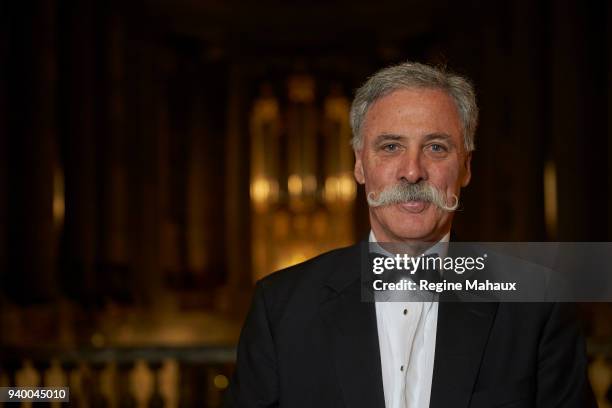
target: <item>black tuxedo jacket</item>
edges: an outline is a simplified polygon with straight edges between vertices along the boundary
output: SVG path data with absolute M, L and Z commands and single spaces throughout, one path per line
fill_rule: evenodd
M 301 264 L 273 274 L 258 282 L 251 309 L 242 331 L 237 352 L 237 366 L 225 400 L 225 407 L 256 407 L 308 408 L 340 407 L 385 408 L 375 308 L 375 303 L 361 301 L 360 260 L 367 248 L 367 241 L 354 246 L 330 252 Z M 587 365 L 584 343 L 576 322 L 567 315 L 562 304 L 548 303 L 452 303 L 440 302 L 439 307 L 430 408 L 501 407 L 508 408 L 531 407 L 596 407 L 585 372 Z

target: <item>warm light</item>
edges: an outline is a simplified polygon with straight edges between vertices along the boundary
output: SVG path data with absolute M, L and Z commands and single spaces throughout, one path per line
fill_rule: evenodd
M 356 184 L 354 180 L 352 175 L 343 175 L 340 179 L 339 188 L 341 196 L 344 201 L 349 201 L 354 199 L 356 195 Z
M 349 112 L 350 107 L 348 101 L 345 97 L 341 96 L 334 97 L 328 97 L 325 102 L 325 112 L 326 116 L 339 122 L 348 124 Z
M 288 181 L 288 188 L 290 195 L 294 196 L 298 196 L 302 194 L 303 188 L 302 178 L 298 175 L 297 174 L 293 174 L 289 176 Z
M 63 224 L 65 215 L 65 204 L 64 183 L 64 179 L 62 169 L 56 166 L 53 176 L 53 203 L 52 201 L 53 218 L 54 224 L 56 228 L 60 228 Z
M 555 238 L 557 230 L 558 203 L 557 200 L 557 184 L 556 167 L 554 161 L 547 161 L 544 167 L 544 196 L 545 218 L 546 227 L 549 238 Z
M 307 244 L 301 243 L 298 245 L 292 245 L 286 248 L 278 253 L 279 255 L 274 265 L 273 266 L 273 270 L 278 270 L 282 269 L 298 264 L 307 260 L 314 256 L 317 252 L 316 249 Z
M 279 270 L 287 268 L 291 266 L 296 265 L 305 261 L 309 258 L 308 257 L 302 253 L 295 253 L 283 259 L 278 261 L 274 270 Z
M 337 176 L 331 176 L 326 179 L 323 193 L 325 201 L 330 204 L 339 203 L 346 203 L 354 200 L 356 193 L 356 186 L 351 174 L 347 173 Z
M 325 201 L 332 203 L 338 199 L 338 178 L 333 176 L 329 176 L 325 181 L 324 193 L 324 197 Z
M 276 181 L 267 179 L 263 177 L 258 177 L 251 182 L 250 189 L 250 194 L 252 202 L 257 210 L 265 210 L 271 204 L 277 200 L 278 196 L 278 184 Z
M 315 176 L 313 175 L 308 175 L 304 177 L 303 187 L 304 185 L 304 192 L 308 194 L 311 194 L 315 192 L 317 188 L 317 181 Z
M 317 181 L 315 175 L 307 175 L 303 177 L 296 174 L 291 174 L 288 179 L 288 190 L 291 196 L 300 196 L 303 194 L 312 194 L 316 191 L 317 187 Z
M 289 79 L 289 97 L 291 101 L 298 103 L 310 103 L 314 101 L 315 95 L 315 83 L 314 79 L 308 76 L 304 75 L 295 75 Z
M 224 375 L 220 374 L 215 376 L 213 380 L 214 386 L 218 389 L 225 389 L 228 387 L 229 383 L 228 378 Z
M 253 108 L 254 113 L 254 117 L 258 121 L 262 122 L 269 121 L 273 121 L 277 119 L 279 115 L 279 110 L 278 103 L 275 98 L 271 97 L 261 98 L 256 101 Z

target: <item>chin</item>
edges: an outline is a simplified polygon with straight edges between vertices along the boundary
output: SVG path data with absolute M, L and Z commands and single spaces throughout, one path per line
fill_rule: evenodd
M 402 240 L 411 241 L 421 241 L 425 242 L 427 241 L 431 241 L 434 234 L 434 230 L 430 228 L 403 228 L 401 229 L 391 229 L 391 232 L 397 237 Z

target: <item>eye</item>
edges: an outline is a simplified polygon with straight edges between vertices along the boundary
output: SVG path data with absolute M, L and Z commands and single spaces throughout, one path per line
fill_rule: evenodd
M 447 147 L 445 145 L 437 143 L 433 143 L 429 145 L 428 148 L 432 153 L 444 153 L 448 151 Z
M 399 145 L 395 143 L 389 143 L 382 146 L 382 149 L 387 152 L 394 152 L 398 150 L 399 149 Z

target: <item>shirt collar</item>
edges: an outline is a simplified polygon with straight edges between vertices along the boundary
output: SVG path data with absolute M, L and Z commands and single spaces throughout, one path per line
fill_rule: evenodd
M 442 258 L 446 257 L 448 250 L 448 244 L 450 240 L 450 230 L 446 235 L 441 238 L 437 243 L 429 248 L 425 251 L 424 255 L 435 254 Z M 391 254 L 379 245 L 376 245 L 378 242 L 374 233 L 373 230 L 370 230 L 369 237 L 369 242 L 373 244 L 372 246 L 376 247 L 376 252 L 380 252 L 384 255 L 388 256 L 392 256 Z

